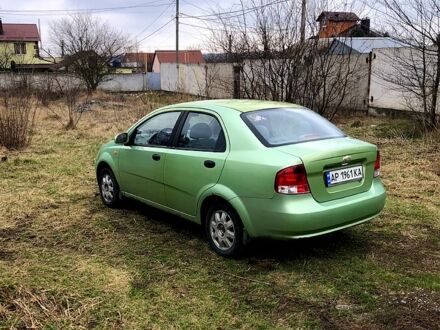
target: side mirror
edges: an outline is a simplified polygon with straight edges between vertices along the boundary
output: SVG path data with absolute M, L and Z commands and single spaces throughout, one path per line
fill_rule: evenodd
M 128 133 L 123 132 L 125 133 L 121 133 L 117 135 L 116 136 L 114 142 L 117 144 L 125 144 L 127 143 L 129 138 Z

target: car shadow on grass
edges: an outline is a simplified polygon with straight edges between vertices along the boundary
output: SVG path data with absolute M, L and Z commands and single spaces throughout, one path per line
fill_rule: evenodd
M 294 259 L 313 257 L 324 259 L 336 257 L 340 257 L 343 253 L 352 256 L 356 254 L 362 255 L 367 254 L 370 250 L 369 238 L 361 234 L 350 229 L 345 230 L 311 238 L 291 240 L 256 239 L 251 241 L 245 255 L 255 258 L 274 258 L 281 261 L 296 258 Z
M 352 256 L 355 254 L 363 255 L 369 252 L 371 247 L 371 241 L 375 239 L 369 234 L 349 229 L 344 230 L 312 238 L 293 240 L 255 239 L 250 240 L 243 252 L 237 259 L 274 259 L 279 261 L 293 259 L 312 257 L 326 258 L 341 257 L 341 254 L 348 254 Z M 206 249 L 209 249 L 202 226 L 182 218 L 149 206 L 134 200 L 126 200 L 122 209 L 129 212 L 136 212 L 146 219 L 144 225 L 151 229 L 151 225 L 154 225 L 155 231 L 160 231 L 165 232 L 180 239 L 186 239 L 190 240 L 195 239 L 199 240 L 206 245 Z
M 124 203 L 122 207 L 125 211 L 136 212 L 145 217 L 145 221 L 153 221 L 158 224 L 165 226 L 170 227 L 170 230 L 174 230 L 177 232 L 183 231 L 190 235 L 202 237 L 201 227 L 197 224 L 170 213 L 166 212 L 154 207 L 145 204 L 137 201 L 133 199 L 124 199 Z

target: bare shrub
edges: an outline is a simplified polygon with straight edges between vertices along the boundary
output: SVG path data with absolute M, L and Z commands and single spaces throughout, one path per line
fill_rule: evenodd
M 49 106 L 50 101 L 58 100 L 62 97 L 56 87 L 56 86 L 53 74 L 46 74 L 38 83 L 35 87 L 35 95 L 37 99 L 41 104 L 41 105 L 45 107 Z
M 67 130 L 75 129 L 77 126 L 81 118 L 84 111 L 84 107 L 79 106 L 79 100 L 83 90 L 81 82 L 73 77 L 67 76 L 65 77 L 55 77 L 53 80 L 55 93 L 60 96 L 61 101 L 61 106 L 56 108 L 48 107 L 48 110 L 52 113 L 53 117 L 59 121 L 63 126 Z
M 30 88 L 20 80 L 16 84 L 13 83 L 11 88 L 1 91 L 0 120 L 0 145 L 5 147 L 8 149 L 22 149 L 31 143 L 33 133 L 34 133 L 36 109 L 34 99 Z

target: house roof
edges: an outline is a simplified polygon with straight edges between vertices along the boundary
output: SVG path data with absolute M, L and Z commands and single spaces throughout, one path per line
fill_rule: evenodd
M 355 52 L 360 53 L 370 53 L 373 49 L 384 48 L 394 48 L 405 47 L 405 45 L 398 41 L 392 38 L 388 37 L 359 37 L 353 38 L 345 37 L 336 37 L 332 46 L 333 49 L 336 49 L 337 45 L 335 45 L 335 42 L 345 45 L 347 47 L 352 48 Z
M 378 31 L 373 30 L 367 25 L 360 24 L 356 24 L 338 34 L 338 37 L 352 37 L 357 38 L 376 37 L 384 37 L 384 34 Z
M 183 51 L 179 51 L 179 63 L 184 64 L 193 64 L 206 63 L 200 50 L 185 50 Z M 160 63 L 176 63 L 176 52 L 169 50 L 160 50 L 155 52 L 155 57 L 157 57 Z
M 40 37 L 37 26 L 36 24 L 21 24 L 3 23 L 3 32 L 0 36 L 0 41 L 40 41 Z
M 136 62 L 143 62 L 145 63 L 152 62 L 154 57 L 154 53 L 146 53 L 140 52 L 138 53 L 125 53 L 122 58 L 123 63 Z
M 317 20 L 318 22 L 325 18 L 329 21 L 357 21 L 361 19 L 354 13 L 352 12 L 334 12 L 324 11 L 318 16 Z

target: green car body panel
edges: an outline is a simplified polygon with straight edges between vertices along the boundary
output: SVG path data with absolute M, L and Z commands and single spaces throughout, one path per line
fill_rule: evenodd
M 241 117 L 242 113 L 273 108 L 304 108 L 297 105 L 279 102 L 244 100 L 213 100 L 184 103 L 168 106 L 154 111 L 129 128 L 127 134 L 131 135 L 139 124 L 160 113 L 174 111 L 208 113 L 217 118 L 224 132 L 226 143 L 225 152 L 212 152 L 155 147 L 140 147 L 109 142 L 102 147 L 97 156 L 96 162 L 97 172 L 104 164 L 111 168 L 120 186 L 122 194 L 201 224 L 203 203 L 214 196 L 228 202 L 238 214 L 248 235 L 252 237 L 267 237 L 285 239 L 308 237 L 327 233 L 371 220 L 379 214 L 385 205 L 386 193 L 380 179 L 373 177 L 377 148 L 371 144 L 345 136 L 336 138 L 269 147 L 262 144 Z M 285 195 L 277 193 L 274 188 L 275 175 L 282 169 L 304 163 L 311 193 L 294 195 Z M 346 165 L 362 165 L 364 175 L 362 180 L 326 187 L 323 177 L 325 170 L 341 167 L 342 158 L 347 155 L 352 157 Z M 207 158 L 216 162 L 215 168 L 206 168 L 203 164 Z M 157 162 L 151 161 L 152 154 L 159 154 L 161 160 Z

